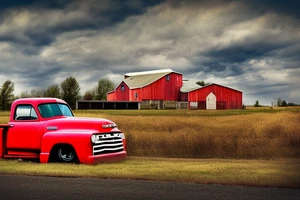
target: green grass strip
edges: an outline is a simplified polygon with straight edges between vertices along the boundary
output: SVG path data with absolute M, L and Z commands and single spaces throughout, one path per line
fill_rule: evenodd
M 244 160 L 222 159 L 182 159 L 162 158 L 128 157 L 125 161 L 114 163 L 107 163 L 95 165 L 60 164 L 56 163 L 47 164 L 43 164 L 13 160 L 0 160 L 0 174 L 7 174 L 37 175 L 44 176 L 73 177 L 93 177 L 104 178 L 127 179 L 163 181 L 185 182 L 192 183 L 221 184 L 256 186 L 283 187 L 296 188 L 300 188 L 300 159 L 260 160 Z

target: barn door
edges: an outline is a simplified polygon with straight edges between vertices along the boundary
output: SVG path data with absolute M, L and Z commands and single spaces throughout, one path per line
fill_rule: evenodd
M 216 110 L 216 96 L 211 92 L 206 98 L 206 109 L 209 110 Z

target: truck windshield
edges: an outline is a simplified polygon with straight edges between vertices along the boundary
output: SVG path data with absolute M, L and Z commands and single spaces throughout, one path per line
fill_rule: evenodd
M 64 104 L 56 103 L 50 103 L 48 104 L 42 104 L 38 106 L 39 111 L 42 117 L 44 118 L 48 118 L 58 116 L 73 116 L 72 112 L 68 106 Z

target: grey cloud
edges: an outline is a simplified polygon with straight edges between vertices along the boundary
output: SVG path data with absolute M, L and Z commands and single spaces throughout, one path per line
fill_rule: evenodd
M 130 3 L 122 1 L 107 1 L 103 0 L 99 1 L 94 0 L 88 1 L 59 1 L 26 1 L 22 3 L 18 1 L 11 3 L 6 7 L 10 9 L 2 11 L 0 27 L 2 25 L 4 32 L 0 30 L 0 40 L 4 41 L 8 40 L 15 43 L 20 43 L 37 46 L 41 48 L 52 43 L 59 34 L 80 30 L 100 30 L 116 24 L 134 14 L 142 14 L 145 10 L 147 6 L 151 6 L 160 2 L 158 1 L 150 1 L 147 3 Z M 16 3 L 20 6 L 13 7 Z M 24 18 L 23 22 L 20 21 Z M 22 26 L 19 26 L 21 22 Z
M 298 0 L 287 0 L 283 1 L 279 0 L 255 0 L 253 1 L 248 1 L 248 6 L 250 6 L 254 9 L 256 9 L 263 13 L 268 12 L 273 12 L 280 13 L 284 15 L 288 15 L 293 17 L 298 18 L 300 17 L 299 11 L 300 3 Z
M 204 62 L 201 60 L 199 60 L 200 64 L 204 66 L 201 70 L 208 72 L 222 72 L 229 68 L 232 72 L 229 74 L 224 74 L 224 76 L 234 76 L 242 74 L 246 72 L 245 68 L 242 64 L 250 60 L 256 59 L 260 59 L 265 57 L 269 57 L 271 52 L 275 49 L 282 48 L 281 45 L 273 44 L 269 45 L 262 42 L 260 43 L 250 45 L 246 43 L 236 46 L 232 45 L 222 49 L 213 49 L 206 51 L 208 52 L 201 53 L 202 56 L 210 58 Z M 194 64 L 197 65 L 197 62 Z
M 8 4 L 1 10 L 0 25 L 0 46 L 1 74 L 10 75 L 18 78 L 15 85 L 20 88 L 19 84 L 27 87 L 45 87 L 53 83 L 57 83 L 70 75 L 77 77 L 82 82 L 82 91 L 93 88 L 101 77 L 119 77 L 113 82 L 118 82 L 120 77 L 129 72 L 169 68 L 184 74 L 185 78 L 195 80 L 206 80 L 243 90 L 246 101 L 251 101 L 255 98 L 262 98 L 263 102 L 270 103 L 269 98 L 280 95 L 283 87 L 293 91 L 299 86 L 296 75 L 299 68 L 300 36 L 299 32 L 300 22 L 295 9 L 290 7 L 296 2 L 289 1 L 284 5 L 277 1 L 273 4 L 269 0 L 257 1 L 227 1 L 223 0 L 207 1 L 103 1 L 92 0 L 88 1 L 70 1 L 58 0 L 53 3 L 49 1 L 29 1 L 25 3 Z M 283 94 L 294 101 L 300 101 L 300 96 L 294 92 Z M 26 73 L 26 80 L 22 77 L 21 73 Z

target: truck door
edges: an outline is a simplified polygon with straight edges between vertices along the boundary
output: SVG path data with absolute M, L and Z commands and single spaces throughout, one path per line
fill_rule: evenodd
M 10 122 L 11 127 L 8 132 L 7 137 L 7 149 L 16 150 L 32 150 L 39 149 L 38 140 L 38 130 L 39 122 L 38 117 L 34 108 L 32 105 L 18 105 L 14 113 L 14 121 Z

